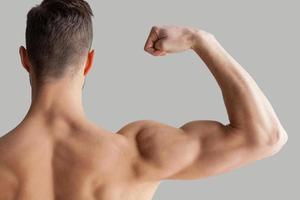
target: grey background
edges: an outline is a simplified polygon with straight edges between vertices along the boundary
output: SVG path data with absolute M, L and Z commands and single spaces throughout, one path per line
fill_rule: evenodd
M 96 59 L 94 67 L 87 79 L 84 95 L 84 105 L 89 119 L 106 128 L 115 131 L 131 121 L 141 119 L 155 119 L 178 127 L 188 121 L 198 119 L 214 119 L 227 123 L 227 118 L 220 91 L 215 81 L 201 60 L 191 51 L 160 58 L 152 57 L 142 50 L 151 26 L 160 24 L 193 26 L 204 29 L 214 34 L 227 50 L 245 67 L 268 97 L 289 135 L 289 141 L 281 152 L 270 158 L 225 174 L 195 181 L 163 181 L 153 199 L 170 199 L 174 200 L 185 199 L 207 199 L 211 200 L 224 199 L 243 200 L 262 199 L 300 199 L 298 182 L 299 178 L 299 133 L 298 129 L 299 97 L 299 17 L 299 5 L 296 0 L 274 1 L 269 0 L 235 1 L 231 0 L 223 1 L 170 1 L 137 1 L 95 1 L 90 1 L 95 14 L 94 22 L 95 32 L 94 48 L 96 49 Z M 28 0 L 24 1 L 6 1 L 0 8 L 1 35 L 0 40 L 1 69 L 0 80 L 1 101 L 0 106 L 0 136 L 12 129 L 22 120 L 30 104 L 30 87 L 27 74 L 20 64 L 18 53 L 18 46 L 24 44 L 25 17 L 29 8 L 41 1 Z

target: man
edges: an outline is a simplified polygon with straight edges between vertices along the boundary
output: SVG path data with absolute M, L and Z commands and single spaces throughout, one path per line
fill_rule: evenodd
M 287 141 L 287 135 L 268 100 L 250 76 L 220 45 L 213 35 L 197 28 L 169 26 L 153 26 L 145 45 L 145 51 L 155 56 L 162 56 L 191 49 L 204 61 L 221 88 L 228 114 L 230 123 L 226 125 L 216 121 L 191 121 L 177 128 L 154 120 L 139 120 L 128 124 L 114 134 L 88 121 L 85 116 L 81 99 L 84 81 L 93 64 L 94 52 L 91 48 L 92 40 L 92 10 L 85 0 L 44 0 L 41 4 L 31 9 L 27 16 L 26 47 L 20 47 L 20 54 L 23 66 L 28 71 L 32 88 L 32 103 L 26 116 L 18 126 L 0 139 L 0 200 L 118 200 L 147 200 L 151 199 L 161 180 L 184 179 L 198 179 L 223 173 L 276 154 Z

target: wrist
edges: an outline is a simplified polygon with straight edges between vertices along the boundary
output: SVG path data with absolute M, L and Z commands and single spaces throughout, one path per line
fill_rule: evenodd
M 202 30 L 198 29 L 194 29 L 193 31 L 192 44 L 191 49 L 195 51 L 200 49 L 204 47 L 207 43 L 208 41 L 215 40 L 214 36 L 212 34 Z

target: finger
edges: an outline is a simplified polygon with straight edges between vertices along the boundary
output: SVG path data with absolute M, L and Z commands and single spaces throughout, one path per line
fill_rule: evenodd
M 157 50 L 152 47 L 148 47 L 148 48 L 144 50 L 150 54 L 154 55 L 154 54 L 156 51 Z
M 162 38 L 160 39 L 154 43 L 154 49 L 158 50 L 163 51 L 165 50 L 163 45 L 164 43 L 164 39 Z
M 159 39 L 158 36 L 158 32 L 157 34 L 158 29 L 159 28 L 155 26 L 153 27 L 152 28 L 149 35 L 144 47 L 144 50 L 152 54 L 154 51 L 155 53 L 154 43 Z
M 163 51 L 157 50 L 153 52 L 152 55 L 155 56 L 165 56 L 167 53 Z
M 164 56 L 168 54 L 166 52 L 162 52 L 159 56 Z

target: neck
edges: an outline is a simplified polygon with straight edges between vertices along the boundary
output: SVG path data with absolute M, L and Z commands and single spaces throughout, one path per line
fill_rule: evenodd
M 42 86 L 44 87 L 32 87 L 32 100 L 31 105 L 26 117 L 32 116 L 36 116 L 43 117 L 47 119 L 64 119 L 73 121 L 79 119 L 84 119 L 85 115 L 82 103 L 82 87 L 72 83 L 65 81 L 54 83 L 47 85 Z

